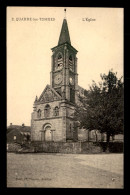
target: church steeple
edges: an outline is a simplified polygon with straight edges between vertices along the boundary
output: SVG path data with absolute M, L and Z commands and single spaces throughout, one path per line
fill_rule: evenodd
M 71 45 L 71 43 L 69 33 L 67 21 L 68 20 L 64 19 L 63 22 L 60 35 L 58 43 L 58 45 L 60 45 L 67 42 L 68 43 Z
M 50 79 L 51 87 L 55 89 L 57 93 L 59 93 L 63 99 L 68 101 L 72 103 L 75 103 L 75 98 L 78 85 L 77 63 L 77 59 L 76 55 L 78 51 L 71 45 L 70 37 L 68 27 L 66 18 L 64 18 L 63 21 L 59 39 L 58 44 L 57 46 L 52 48 L 53 55 L 52 56 L 52 64 L 51 68 Z

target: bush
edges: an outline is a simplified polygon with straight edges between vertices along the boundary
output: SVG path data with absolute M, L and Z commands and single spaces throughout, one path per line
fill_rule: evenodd
M 103 152 L 106 152 L 107 148 L 108 145 L 108 148 L 109 152 L 114 153 L 123 153 L 123 147 L 124 143 L 122 142 L 109 142 L 109 144 L 106 143 L 108 142 L 100 142 L 100 146 L 101 146 Z

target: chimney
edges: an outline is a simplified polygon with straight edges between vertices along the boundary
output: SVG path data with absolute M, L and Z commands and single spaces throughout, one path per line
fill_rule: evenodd
M 10 123 L 10 126 L 12 126 L 12 123 Z
M 22 127 L 24 127 L 25 126 L 23 122 Z

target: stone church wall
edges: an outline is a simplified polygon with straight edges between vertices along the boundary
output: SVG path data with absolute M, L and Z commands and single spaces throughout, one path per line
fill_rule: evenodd
M 51 129 L 54 130 L 53 133 L 53 137 L 54 141 L 63 141 L 63 137 L 67 135 L 61 135 L 63 134 L 62 129 L 62 108 L 60 106 L 60 102 L 62 101 L 55 101 L 53 102 L 48 103 L 44 104 L 41 104 L 37 105 L 36 109 L 37 110 L 32 113 L 32 128 L 31 139 L 37 141 L 41 141 L 42 138 L 41 131 L 43 131 L 46 124 L 50 124 L 51 125 Z M 48 118 L 45 118 L 44 113 L 44 109 L 47 104 L 49 104 L 51 108 L 50 110 L 50 114 Z M 59 116 L 55 116 L 54 113 L 54 109 L 57 105 L 59 108 Z M 40 120 L 37 116 L 37 112 L 40 108 L 41 112 L 41 117 Z

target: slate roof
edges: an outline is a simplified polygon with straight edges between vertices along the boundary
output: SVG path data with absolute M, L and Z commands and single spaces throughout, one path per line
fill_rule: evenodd
M 58 43 L 58 45 L 60 45 L 67 42 L 68 43 L 71 45 L 70 37 L 68 27 L 67 20 L 65 19 L 64 18 L 63 22 L 60 35 Z
M 22 132 L 31 132 L 31 127 L 30 126 L 26 126 L 14 125 L 10 125 L 12 126 L 8 126 L 7 129 L 7 134 L 15 130 Z

